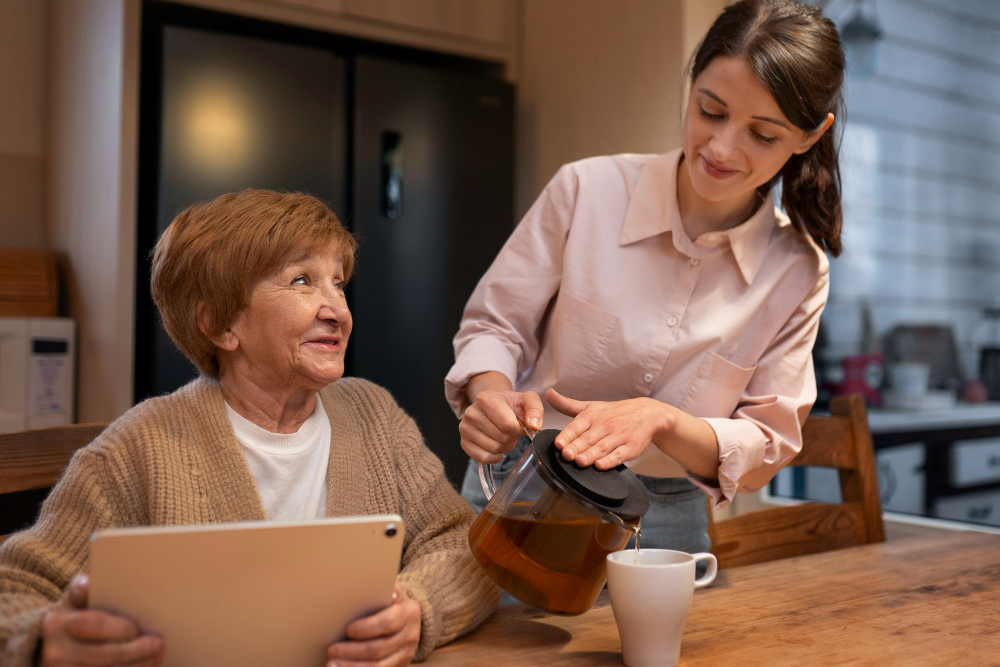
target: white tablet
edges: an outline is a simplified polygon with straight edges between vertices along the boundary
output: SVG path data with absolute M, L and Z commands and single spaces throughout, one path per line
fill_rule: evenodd
M 401 556 L 404 527 L 401 517 L 393 515 L 325 519 L 291 523 L 262 522 L 192 526 L 113 529 L 95 533 L 90 546 L 90 606 L 134 619 L 141 629 L 164 637 L 165 667 L 319 667 L 325 664 L 327 646 L 343 636 L 348 622 L 390 605 Z

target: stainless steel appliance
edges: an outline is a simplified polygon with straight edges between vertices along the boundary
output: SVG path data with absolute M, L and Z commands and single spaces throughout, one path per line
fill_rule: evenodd
M 149 295 L 149 252 L 177 211 L 193 203 L 246 187 L 301 191 L 320 197 L 361 240 L 357 270 L 347 292 L 355 323 L 348 350 L 347 371 L 386 386 L 418 423 L 430 447 L 441 457 L 452 480 L 459 481 L 467 460 L 458 445 L 457 423 L 443 397 L 443 379 L 452 361 L 451 339 L 457 329 L 464 303 L 513 227 L 513 129 L 514 93 L 496 65 L 247 19 L 179 5 L 151 1 L 144 3 L 143 21 L 138 252 L 135 399 L 171 391 L 196 376 L 195 368 L 175 349 L 159 322 Z

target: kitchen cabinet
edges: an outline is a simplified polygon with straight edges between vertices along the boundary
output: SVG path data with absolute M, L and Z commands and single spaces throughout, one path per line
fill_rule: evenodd
M 933 515 L 937 518 L 947 519 L 1000 526 L 1000 489 L 993 491 L 946 496 L 936 501 L 933 510 Z
M 928 411 L 891 411 L 874 408 L 869 411 L 869 423 L 876 459 L 880 497 L 885 511 L 996 526 L 1000 526 L 1000 403 L 960 404 L 952 409 Z M 828 502 L 840 502 L 836 471 L 832 469 L 796 468 L 782 470 L 771 484 L 772 495 Z
M 182 4 L 399 45 L 470 57 L 511 66 L 515 58 L 515 0 L 177 0 Z
M 887 511 L 918 515 L 923 514 L 925 505 L 924 472 L 926 461 L 924 444 L 917 443 L 886 448 L 875 451 L 877 476 L 883 512 Z
M 272 4 L 283 5 L 288 5 L 300 8 L 304 8 L 333 13 L 342 13 L 344 4 L 343 0 L 272 0 Z
M 930 517 L 1000 526 L 1000 403 L 960 404 L 953 409 L 916 412 L 870 410 L 869 424 L 877 457 L 904 448 L 922 448 L 925 455 L 922 470 L 923 503 L 919 514 Z
M 950 480 L 952 487 L 961 488 L 992 482 L 1000 482 L 1000 437 L 955 441 L 952 445 L 950 463 Z
M 345 10 L 348 15 L 356 18 L 382 21 L 406 27 L 443 33 L 452 37 L 481 41 L 498 45 L 510 43 L 513 22 L 513 6 L 511 0 L 345 0 Z

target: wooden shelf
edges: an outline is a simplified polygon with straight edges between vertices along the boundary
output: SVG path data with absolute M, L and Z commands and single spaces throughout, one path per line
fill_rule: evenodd
M 14 248 L 0 248 L 0 317 L 54 317 L 58 315 L 58 289 L 56 265 L 53 253 L 39 250 Z

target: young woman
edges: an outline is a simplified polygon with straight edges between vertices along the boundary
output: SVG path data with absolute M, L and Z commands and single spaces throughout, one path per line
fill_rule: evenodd
M 708 549 L 706 502 L 699 487 L 721 508 L 741 491 L 758 490 L 801 449 L 801 425 L 817 395 L 810 355 L 828 292 L 828 254 L 839 255 L 841 220 L 839 172 L 833 128 L 846 64 L 836 27 L 816 9 L 790 0 L 743 0 L 727 8 L 709 30 L 693 61 L 680 150 L 663 155 L 624 155 L 590 158 L 562 167 L 521 222 L 471 296 L 455 341 L 456 361 L 446 379 L 446 396 L 460 418 L 461 446 L 472 458 L 462 494 L 476 506 L 484 503 L 474 462 L 512 464 L 520 454 L 518 416 L 532 428 L 562 428 L 556 443 L 565 459 L 604 470 L 626 461 L 652 494 L 653 504 L 643 521 L 643 545 L 698 551 Z M 776 208 L 771 189 L 780 182 L 784 215 Z

